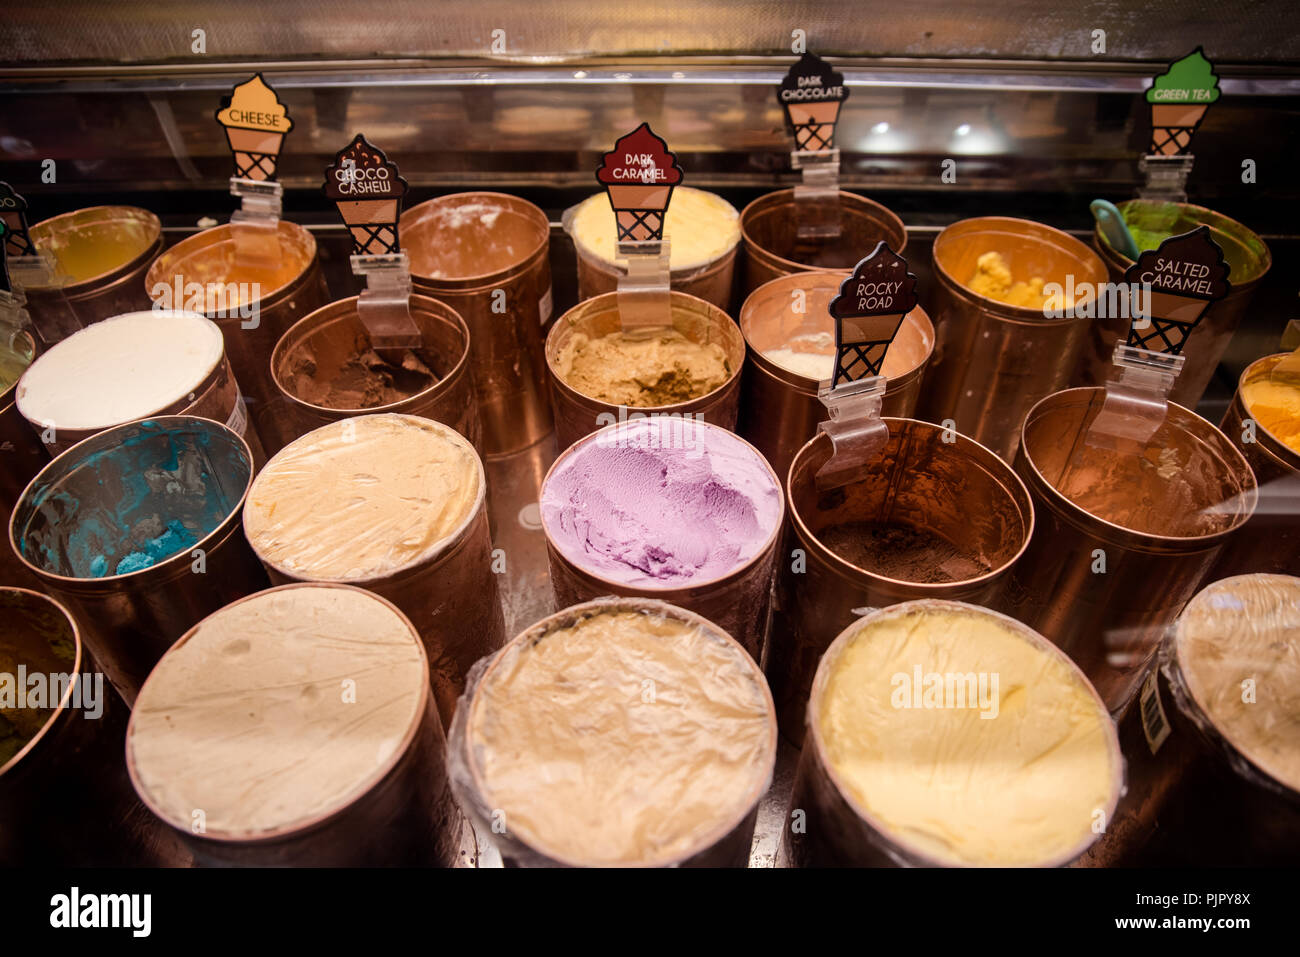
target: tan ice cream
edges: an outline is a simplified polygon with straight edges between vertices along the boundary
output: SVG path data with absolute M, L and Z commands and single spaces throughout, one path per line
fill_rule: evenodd
M 1300 578 L 1280 575 L 1254 574 L 1223 579 L 1202 590 L 1187 606 L 1178 622 L 1175 645 L 1178 664 L 1189 692 L 1201 710 L 1210 718 L 1219 734 L 1258 768 L 1293 791 L 1300 792 Z M 1248 696 L 1244 682 L 1253 681 L 1253 691 Z
M 268 462 L 254 482 L 244 508 L 244 533 L 260 559 L 295 576 L 325 581 L 360 581 L 391 573 L 429 556 L 471 516 L 485 492 L 482 465 L 469 442 L 446 425 L 409 415 L 381 414 L 349 418 L 318 428 L 289 444 Z
M 1075 857 L 1094 837 L 1094 821 L 1109 822 L 1120 789 L 1120 757 L 1115 729 L 1097 695 L 1063 654 L 1010 620 L 976 607 L 948 602 L 913 603 L 861 625 L 848 641 L 838 642 L 821 667 L 829 670 L 815 726 L 829 762 L 848 796 L 899 844 L 943 863 L 972 866 L 1023 866 L 1059 862 Z
M 740 236 L 739 212 L 718 195 L 700 190 L 679 186 L 674 188 L 664 225 L 664 238 L 670 241 L 670 270 L 675 272 L 701 267 L 720 258 L 738 243 Z M 606 194 L 601 193 L 588 198 L 576 209 L 569 230 L 579 250 L 594 258 L 609 263 L 617 262 L 615 241 L 616 233 L 615 215 Z
M 212 614 L 160 660 L 139 694 L 128 731 L 127 762 L 138 792 L 163 819 L 189 833 L 200 811 L 207 836 L 241 838 L 302 826 L 343 807 L 379 781 L 396 758 L 406 734 L 419 722 L 427 695 L 427 668 L 413 629 L 389 604 L 359 589 L 318 586 L 297 586 L 258 594 Z
M 675 329 L 665 328 L 651 332 L 616 332 L 594 339 L 583 333 L 575 333 L 556 357 L 556 370 L 567 385 L 585 395 L 611 404 L 639 408 L 656 407 L 675 404 L 704 396 L 725 384 L 733 373 L 722 344 L 694 342 Z
M 650 611 L 610 610 L 552 630 L 534 642 L 527 634 L 506 647 L 484 676 L 473 697 L 467 721 L 467 750 L 485 807 L 502 810 L 508 833 L 554 860 L 581 866 L 669 864 L 718 840 L 743 818 L 769 781 L 775 756 L 775 726 L 771 700 L 758 668 L 740 646 L 683 621 Z

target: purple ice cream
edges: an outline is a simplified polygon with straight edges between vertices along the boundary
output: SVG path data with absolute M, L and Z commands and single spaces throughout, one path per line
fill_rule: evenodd
M 740 567 L 762 551 L 776 532 L 783 510 L 783 493 L 769 466 L 751 446 L 723 428 L 679 418 L 657 417 L 611 426 L 564 455 L 547 478 L 541 493 L 542 520 L 550 540 L 566 559 L 597 576 L 628 587 L 669 589 L 717 579 Z

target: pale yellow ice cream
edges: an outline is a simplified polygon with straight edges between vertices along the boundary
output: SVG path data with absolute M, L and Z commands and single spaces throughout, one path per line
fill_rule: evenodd
M 1036 276 L 1020 281 L 1014 280 L 1011 270 L 1002 255 L 996 251 L 990 251 L 978 256 L 976 272 L 967 284 L 968 288 L 975 293 L 1012 305 L 1036 308 L 1052 304 L 1044 293 L 1045 279 Z M 1061 308 L 1068 307 L 1069 303 L 1062 301 Z
M 1193 699 L 1227 741 L 1259 769 L 1294 791 L 1300 792 L 1300 578 L 1280 575 L 1254 574 L 1223 579 L 1205 588 L 1187 606 L 1178 623 L 1176 646 L 1179 667 Z
M 415 416 L 385 414 L 358 416 L 324 426 L 297 439 L 270 460 L 255 480 L 244 508 L 244 530 L 259 558 L 299 578 L 326 581 L 360 581 L 392 573 L 430 555 L 467 520 L 485 495 L 482 465 L 469 441 L 445 425 Z
M 594 339 L 583 333 L 574 333 L 557 356 L 556 368 L 565 383 L 582 394 L 612 404 L 638 408 L 666 406 L 701 397 L 721 387 L 732 375 L 724 348 L 719 343 L 695 343 L 674 328 L 630 333 L 616 332 Z
M 189 833 L 200 821 L 207 836 L 241 838 L 301 826 L 345 806 L 383 777 L 397 756 L 403 738 L 420 720 L 427 694 L 427 668 L 412 627 L 386 603 L 359 589 L 307 586 L 264 592 L 214 613 L 160 660 L 136 700 L 127 740 L 127 759 L 140 794 L 171 824 Z
M 775 756 L 775 726 L 771 700 L 757 667 L 741 647 L 669 617 L 632 611 L 609 611 L 549 632 L 538 641 L 512 642 L 487 672 L 473 699 L 467 725 L 468 753 L 487 808 L 503 812 L 507 833 L 554 860 L 581 865 L 652 865 L 668 863 L 718 840 L 746 814 L 768 784 Z
M 685 187 L 678 187 L 673 190 L 664 226 L 664 237 L 670 241 L 670 270 L 674 272 L 698 268 L 716 260 L 737 244 L 740 236 L 739 214 L 730 204 L 715 194 Z M 592 257 L 610 263 L 616 262 L 616 230 L 614 213 L 604 193 L 587 198 L 576 211 L 569 229 L 575 243 Z
M 822 667 L 831 669 L 815 720 L 830 763 L 851 798 L 903 846 L 947 864 L 974 866 L 1023 866 L 1059 862 L 1077 855 L 1094 837 L 1094 822 L 1108 823 L 1118 796 L 1120 759 L 1115 729 L 1097 696 L 1063 655 L 1041 639 L 1033 642 L 1004 619 L 973 606 L 936 602 L 906 606 L 861 626 Z M 945 684 L 935 694 L 934 675 Z

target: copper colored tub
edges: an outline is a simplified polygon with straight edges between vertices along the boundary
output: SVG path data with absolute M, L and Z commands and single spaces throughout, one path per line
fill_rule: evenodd
M 504 649 L 477 665 L 459 707 L 449 737 L 449 754 L 458 798 L 464 810 L 482 829 L 496 833 L 505 866 L 549 867 L 562 866 L 593 866 L 589 861 L 564 859 L 528 843 L 523 837 L 510 832 L 507 812 L 488 806 L 483 772 L 470 743 L 479 728 L 490 719 L 474 708 L 475 693 L 485 680 L 516 663 L 518 651 L 544 641 L 548 634 L 591 616 L 609 612 L 639 612 L 662 616 L 694 626 L 718 641 L 736 647 L 736 641 L 713 622 L 697 614 L 659 600 L 609 597 L 590 601 L 564 609 L 542 620 L 515 637 Z M 744 867 L 748 862 L 760 800 L 770 784 L 776 756 L 777 729 L 765 683 L 756 664 L 750 661 L 748 671 L 768 704 L 768 748 L 762 766 L 755 769 L 753 786 L 737 816 L 695 836 L 694 844 L 671 860 L 657 861 L 651 867 Z M 588 733 L 596 734 L 606 718 L 596 717 Z M 504 818 L 508 829 L 503 836 L 495 827 Z M 733 741 L 717 745 L 723 752 L 734 746 Z M 743 680 L 742 675 L 731 675 L 729 681 Z M 702 753 L 699 760 L 707 760 L 710 754 Z
M 272 374 L 280 394 L 287 433 L 294 439 L 327 423 L 357 415 L 385 412 L 415 415 L 444 423 L 466 437 L 482 455 L 482 436 L 470 371 L 468 327 L 456 311 L 437 300 L 418 295 L 411 297 L 411 313 L 424 339 L 427 366 L 439 377 L 430 387 L 399 401 L 361 408 L 332 408 L 302 396 L 296 369 L 306 354 L 318 376 L 326 379 L 359 353 L 370 348 L 369 336 L 356 311 L 357 296 L 334 302 L 301 319 L 280 339 L 271 358 Z
M 217 226 L 188 237 L 159 256 L 145 278 L 145 287 L 156 302 L 165 295 L 172 308 L 190 308 L 175 304 L 178 276 L 183 294 L 186 282 L 225 287 L 227 283 L 258 282 L 261 297 L 246 305 L 253 314 L 247 318 L 228 316 L 204 308 L 196 309 L 221 327 L 229 363 L 243 392 L 252 422 L 269 457 L 290 440 L 281 415 L 282 401 L 271 374 L 271 356 L 277 342 L 297 320 L 326 304 L 329 295 L 317 259 L 317 242 L 307 229 L 282 219 L 276 224 L 282 257 L 276 270 L 260 269 L 245 275 L 233 271 L 235 248 L 231 224 Z
M 185 394 L 162 408 L 149 410 L 133 418 L 179 415 L 193 416 L 220 422 L 239 434 L 250 447 L 255 471 L 265 463 L 266 456 L 255 428 L 249 422 L 239 386 L 223 351 L 218 361 Z M 46 436 L 53 441 L 43 441 L 50 456 L 56 456 L 83 440 L 121 423 L 116 423 L 96 429 L 72 429 L 53 423 L 28 420 L 29 426 L 40 436 Z
M 1024 415 L 1036 401 L 1068 385 L 1093 319 L 1082 317 L 1046 318 L 1042 309 L 1010 305 L 972 292 L 965 285 L 976 272 L 976 259 L 985 252 L 999 251 L 1018 282 L 1034 276 L 1065 285 L 1067 275 L 1073 275 L 1075 287 L 1087 283 L 1097 288 L 1108 279 L 1104 265 L 1087 245 L 1058 230 L 1026 220 L 1001 217 L 982 217 L 960 221 L 944 229 L 935 240 L 933 255 L 937 283 L 933 309 L 937 343 L 927 373 L 918 415 L 932 422 L 954 421 L 956 429 L 971 436 L 1010 462 L 1014 456 Z
M 29 675 L 60 676 L 62 695 L 48 703 L 48 715 L 6 713 L 8 721 L 29 720 L 38 727 L 16 754 L 0 761 L 0 865 L 11 867 L 170 866 L 188 864 L 188 856 L 177 840 L 150 816 L 132 791 L 122 756 L 128 712 L 84 648 L 76 622 L 63 606 L 44 595 L 22 588 L 0 588 L 0 616 L 4 621 L 4 633 L 0 640 L 0 672 L 13 676 L 21 666 Z M 71 676 L 82 676 L 74 688 Z
M 1287 355 L 1279 354 L 1258 359 L 1242 372 L 1237 389 L 1220 426 L 1221 431 L 1245 458 L 1254 473 L 1259 489 L 1259 502 L 1254 514 L 1242 532 L 1227 541 L 1209 578 L 1214 579 L 1255 572 L 1300 575 L 1300 453 L 1286 445 L 1260 423 L 1254 421 L 1242 398 L 1242 386 L 1270 375 L 1273 367 Z M 1254 422 L 1253 431 L 1246 430 L 1247 421 Z
M 902 254 L 907 242 L 906 230 L 901 220 L 883 205 L 853 193 L 839 192 L 842 235 L 830 240 L 798 240 L 794 190 L 788 189 L 767 194 L 749 203 L 741 213 L 742 242 L 745 254 L 743 288 L 746 297 L 769 280 L 793 273 L 813 269 L 850 270 L 883 239 L 895 253 Z
M 768 539 L 752 558 L 720 577 L 681 587 L 640 587 L 617 581 L 580 566 L 565 556 L 556 544 L 543 512 L 542 527 L 546 536 L 549 574 L 557 606 L 563 608 L 604 596 L 614 596 L 660 600 L 687 610 L 714 622 L 744 647 L 756 661 L 763 662 L 766 653 L 772 581 L 785 513 L 785 503 L 782 497 L 780 514 Z M 589 445 L 614 435 L 621 426 L 616 424 L 579 440 L 558 456 L 543 480 L 541 498 L 545 501 L 547 486 L 560 465 Z M 771 478 L 779 490 L 781 482 L 772 471 Z
M 393 603 L 411 620 L 421 637 L 429 663 L 435 703 L 446 729 L 450 724 L 469 669 L 480 658 L 498 649 L 506 640 L 504 620 L 493 559 L 486 500 L 487 489 L 482 464 L 475 455 L 480 474 L 476 500 L 463 522 L 426 554 L 389 573 L 372 577 L 322 578 L 282 567 L 266 556 L 253 535 L 247 535 L 252 548 L 274 584 L 325 582 L 329 581 L 361 587 Z M 271 459 L 260 474 L 259 481 L 276 472 L 278 456 Z M 401 417 L 417 423 L 425 420 L 411 416 Z M 312 440 L 309 432 L 300 442 Z
M 463 317 L 470 331 L 472 376 L 483 430 L 483 447 L 488 457 L 517 451 L 539 441 L 553 427 L 543 358 L 542 327 L 552 314 L 551 274 L 548 255 L 550 223 L 545 214 L 534 205 L 516 197 L 494 192 L 470 192 L 437 197 L 403 212 L 399 225 L 403 248 L 408 253 L 416 291 L 446 303 Z
M 98 206 L 66 213 L 33 225 L 28 232 L 39 250 L 74 256 L 76 250 L 92 248 L 98 242 L 120 242 L 121 256 L 105 257 L 97 266 L 103 269 L 98 274 L 76 279 L 61 287 L 26 287 L 27 306 L 38 336 L 48 347 L 83 327 L 107 317 L 149 307 L 149 298 L 140 287 L 142 279 L 164 246 L 158 217 L 147 210 L 126 206 Z
M 1087 452 L 1082 434 L 1100 409 L 1105 395 L 1101 389 L 1070 389 L 1042 399 L 1027 415 L 1015 468 L 1031 491 L 1038 520 L 1031 544 L 1013 572 L 999 608 L 1039 631 L 1069 654 L 1086 673 L 1114 715 L 1119 714 L 1135 692 L 1167 626 L 1171 625 L 1213 564 L 1222 545 L 1250 520 L 1257 501 L 1256 481 L 1244 457 L 1220 431 L 1185 408 L 1169 403 L 1167 420 L 1148 445 L 1146 455 L 1132 442 L 1123 443 L 1120 460 L 1131 467 L 1118 475 L 1105 463 L 1065 470 L 1074 455 Z M 1108 520 L 1057 489 L 1064 479 L 1093 497 L 1092 508 L 1105 507 L 1115 520 Z M 1170 489 L 1185 476 L 1201 487 L 1184 495 L 1185 508 L 1170 504 Z
M 635 414 L 692 414 L 707 422 L 731 429 L 735 427 L 740 399 L 741 372 L 745 355 L 744 339 L 734 321 L 715 305 L 684 293 L 671 292 L 673 327 L 689 340 L 699 343 L 719 342 L 726 354 L 731 375 L 722 386 L 700 397 L 671 405 L 630 409 L 587 396 L 567 385 L 558 369 L 558 358 L 575 333 L 583 333 L 593 340 L 621 330 L 617 293 L 610 293 L 580 302 L 557 320 L 547 336 L 545 354 L 553 401 L 557 447 L 562 450 L 590 433 Z
M 917 420 L 888 418 L 889 442 L 881 458 L 863 469 L 862 478 L 847 487 L 820 494 L 814 476 L 832 453 L 830 437 L 822 433 L 799 449 L 789 470 L 787 488 L 791 531 L 778 565 L 777 608 L 767 669 L 784 735 L 797 743 L 802 737 L 808 696 L 819 661 L 836 636 L 866 608 L 877 608 L 922 598 L 936 598 L 990 605 L 1027 546 L 1034 527 L 1034 509 L 1027 489 L 1003 461 L 972 439 Z M 878 547 L 874 570 L 853 562 L 865 556 L 838 553 L 825 543 L 829 528 L 861 522 L 900 526 L 939 540 L 910 561 L 887 540 Z M 948 581 L 926 581 L 933 569 L 946 561 Z
M 742 306 L 739 323 L 747 346 L 738 432 L 759 449 L 779 475 L 786 475 L 796 452 L 817 433 L 817 424 L 827 419 L 827 410 L 818 398 L 820 382 L 785 368 L 763 355 L 767 351 L 785 347 L 793 337 L 826 333 L 830 339 L 829 358 L 834 356 L 834 324 L 826 309 L 848 272 L 798 272 L 769 281 L 750 295 Z M 919 399 L 923 374 L 934 345 L 934 329 L 926 312 L 919 306 L 907 314 L 887 355 L 884 371 L 889 375 L 881 414 L 902 419 L 911 416 Z M 794 313 L 792 306 L 794 293 L 803 293 L 804 313 Z
M 17 384 L 16 380 L 0 396 L 0 513 L 10 515 L 29 482 L 48 463 L 49 457 L 43 445 L 16 407 L 15 398 Z M 40 589 L 40 584 L 7 543 L 0 550 L 0 584 Z M 20 330 L 15 335 L 14 344 L 18 354 L 30 360 L 39 352 L 36 340 L 28 331 Z
M 244 539 L 240 525 L 241 510 L 253 477 L 252 455 L 242 437 L 219 423 L 188 416 L 167 416 L 123 424 L 96 434 L 55 458 L 30 482 L 13 512 L 9 528 L 11 545 L 47 591 L 70 606 L 82 626 L 87 647 L 129 705 L 155 662 L 181 633 L 213 610 L 266 586 L 266 577 Z M 115 573 L 118 563 L 163 531 L 168 520 L 185 518 L 209 528 L 196 542 L 147 567 Z M 201 500 L 174 490 L 179 483 L 202 489 Z M 102 569 L 96 567 L 94 555 L 107 557 Z
M 1225 299 L 1211 304 L 1205 311 L 1185 351 L 1186 363 L 1169 396 L 1173 401 L 1193 409 L 1202 396 L 1247 309 L 1255 290 L 1271 267 L 1271 254 L 1263 239 L 1240 223 L 1206 208 L 1190 204 L 1138 199 L 1116 204 L 1126 219 L 1133 217 L 1139 225 L 1153 218 L 1170 227 L 1173 235 L 1184 233 L 1202 224 L 1210 228 L 1214 241 L 1221 247 L 1230 269 L 1231 292 Z M 1071 385 L 1103 386 L 1113 366 L 1111 360 L 1115 342 L 1128 336 L 1128 322 L 1121 318 L 1093 321 Z M 1093 243 L 1104 262 L 1112 282 L 1120 282 L 1133 261 L 1112 248 L 1094 228 Z M 1165 210 L 1176 206 L 1176 214 L 1170 217 Z
M 126 764 L 137 793 L 152 813 L 153 819 L 183 840 L 199 866 L 302 867 L 454 866 L 461 826 L 447 778 L 445 738 L 428 685 L 422 687 L 423 702 L 382 771 L 370 775 L 359 792 L 304 824 L 258 834 L 205 832 L 196 834 L 190 818 L 174 819 L 156 804 L 141 781 L 133 746 L 137 719 L 133 719 L 126 738 Z M 247 597 L 234 604 L 301 587 L 350 588 L 344 584 L 285 585 Z M 194 637 L 199 622 L 172 646 L 177 649 Z M 404 620 L 410 626 L 401 611 L 381 597 L 371 595 Z
M 852 795 L 832 763 L 817 720 L 834 665 L 860 628 L 868 622 L 902 614 L 917 606 L 945 607 L 958 612 L 976 612 L 999 620 L 1045 651 L 1053 650 L 1043 638 L 1019 622 L 988 610 L 948 601 L 918 601 L 886 609 L 875 609 L 860 623 L 853 623 L 836 637 L 819 663 L 806 710 L 809 732 L 805 737 L 795 779 L 791 807 L 805 812 L 804 828 L 796 832 L 786 826 L 782 837 L 791 865 L 802 867 L 954 867 L 958 865 L 933 856 L 903 835 L 889 830 Z M 1099 809 L 1110 822 L 1123 787 L 1123 763 L 1113 731 L 1111 737 L 1113 777 L 1109 807 Z M 1098 837 L 1090 833 L 1084 843 L 1061 856 L 1041 860 L 1033 866 L 1053 867 L 1066 865 L 1080 857 Z M 1066 664 L 1086 686 L 1087 680 L 1067 659 Z

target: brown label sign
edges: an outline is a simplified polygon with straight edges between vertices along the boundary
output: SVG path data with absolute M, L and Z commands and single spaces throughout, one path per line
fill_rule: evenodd
M 1228 277 L 1230 268 L 1224 259 L 1222 249 L 1213 239 L 1209 227 L 1200 226 L 1190 232 L 1165 239 L 1157 249 L 1144 252 L 1124 274 L 1131 289 L 1140 286 L 1151 288 L 1146 305 L 1150 320 L 1135 319 L 1130 329 L 1127 345 L 1177 355 L 1211 303 L 1226 297 L 1232 289 Z
M 397 165 L 389 161 L 384 152 L 367 141 L 363 134 L 357 134 L 351 143 L 337 153 L 334 163 L 325 170 L 324 194 L 335 203 L 353 238 L 353 253 L 359 255 L 382 255 L 400 252 L 398 224 L 402 200 L 409 186 L 400 175 Z
M 835 129 L 841 107 L 849 95 L 843 76 L 815 54 L 806 53 L 791 67 L 777 88 L 778 99 L 786 115 L 787 124 L 793 129 L 798 151 L 823 152 L 833 149 Z
M 881 374 L 885 356 L 902 323 L 903 317 L 917 305 L 916 287 L 917 277 L 908 271 L 906 261 L 881 240 L 872 253 L 858 263 L 851 276 L 844 280 L 828 307 L 830 314 L 836 321 L 836 363 L 832 386 Z

